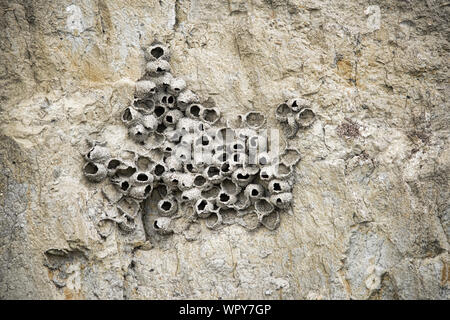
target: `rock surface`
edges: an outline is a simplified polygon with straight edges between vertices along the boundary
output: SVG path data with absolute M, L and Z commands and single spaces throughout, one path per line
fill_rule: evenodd
M 68 1 L 1 1 L 0 11 L 0 299 L 131 299 L 184 298 L 326 299 L 449 299 L 449 182 L 450 173 L 448 80 L 449 42 L 449 3 L 445 1 L 378 1 L 286 0 L 232 0 L 224 1 L 176 0 L 119 2 L 102 0 Z M 119 144 L 126 132 L 120 122 L 120 113 L 132 100 L 134 82 L 142 76 L 145 62 L 143 49 L 156 39 L 170 46 L 173 74 L 182 77 L 203 100 L 212 97 L 224 116 L 255 110 L 265 112 L 272 127 L 277 127 L 273 110 L 279 102 L 300 94 L 316 102 L 316 120 L 311 128 L 300 131 L 290 143 L 302 152 L 302 160 L 298 165 L 292 213 L 283 215 L 279 229 L 250 232 L 235 225 L 214 232 L 202 223 L 179 222 L 171 236 L 148 240 L 142 225 L 131 235 L 124 235 L 114 224 L 96 224 L 98 217 L 110 210 L 99 187 L 86 181 L 81 172 L 86 137 L 106 139 L 111 145 Z

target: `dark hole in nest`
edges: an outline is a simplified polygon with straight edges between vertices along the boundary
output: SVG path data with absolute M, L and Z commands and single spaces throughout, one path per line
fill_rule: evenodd
M 133 223 L 133 218 L 129 216 L 126 216 L 127 223 Z
M 129 183 L 126 181 L 125 181 L 121 183 L 121 188 L 124 192 L 125 191 L 129 188 Z
M 173 121 L 173 117 L 169 115 L 166 117 L 166 121 L 169 123 L 172 123 Z
M 172 184 L 177 185 L 179 181 L 177 180 L 179 179 L 173 179 L 172 182 Z
M 197 186 L 201 186 L 205 184 L 206 182 L 206 178 L 205 178 L 202 176 L 197 176 L 194 180 L 194 184 Z
M 163 165 L 158 164 L 158 165 L 155 166 L 155 168 L 154 172 L 157 176 L 161 176 L 165 171 L 165 169 Z
M 168 101 L 169 104 L 173 104 L 174 102 L 174 97 L 173 96 L 169 96 L 167 101 Z
M 165 96 L 163 96 L 161 100 L 162 103 L 167 103 L 167 97 Z
M 225 173 L 228 173 L 230 170 L 230 165 L 228 163 L 224 163 L 221 167 L 221 171 Z
M 165 108 L 161 106 L 157 106 L 155 109 L 155 111 L 154 111 L 156 116 L 159 117 L 164 114 L 165 110 Z
M 205 146 L 209 145 L 209 139 L 205 136 L 203 136 L 201 140 L 202 145 Z
M 92 163 L 88 163 L 85 168 L 85 172 L 88 174 L 94 174 L 98 172 L 98 168 L 97 165 L 96 165 Z
M 121 176 L 129 177 L 133 175 L 136 171 L 136 169 L 130 166 L 125 169 L 119 169 L 117 172 L 118 175 Z
M 259 194 L 258 190 L 254 189 L 251 191 L 251 195 L 253 196 L 257 196 Z
M 229 195 L 225 193 L 221 193 L 219 197 L 219 198 L 221 202 L 225 202 L 229 201 L 230 197 Z
M 156 71 L 158 72 L 162 72 L 165 70 L 161 69 L 163 68 L 157 67 Z
M 273 187 L 275 191 L 281 191 L 281 187 L 279 183 L 274 183 L 274 186 Z
M 249 174 L 243 174 L 239 173 L 238 175 L 237 173 L 237 178 L 240 180 L 245 180 L 249 179 Z
M 200 107 L 197 105 L 192 105 L 190 108 L 190 112 L 193 116 L 198 117 L 199 117 L 200 111 Z
M 152 189 L 152 188 L 149 184 L 145 189 L 145 191 L 144 189 L 145 194 L 149 194 Z
M 192 173 L 194 169 L 193 165 L 191 164 L 187 164 L 186 167 L 187 171 L 191 172 Z
M 141 174 L 143 173 L 139 174 L 138 173 L 137 180 L 140 181 L 146 181 L 148 180 L 148 176 L 145 174 Z
M 262 171 L 261 176 L 263 179 L 268 179 L 269 177 L 269 175 L 267 173 L 263 172 Z
M 233 159 L 236 163 L 237 162 L 241 159 L 240 158 L 239 154 L 235 154 L 233 157 Z
M 172 207 L 172 206 L 171 202 L 167 201 L 164 201 L 162 205 L 161 206 L 162 209 L 166 211 L 170 210 Z
M 214 167 L 209 167 L 207 173 L 209 177 L 211 177 L 216 176 L 220 174 L 220 170 L 218 168 Z
M 141 131 L 137 131 L 135 135 L 137 136 L 141 136 L 143 133 Z
M 160 47 L 156 47 L 151 50 L 151 54 L 154 58 L 158 59 L 159 58 L 164 54 L 164 50 Z
M 278 204 L 282 203 L 282 200 L 279 198 L 278 197 L 276 201 Z
M 133 118 L 131 112 L 129 108 L 128 108 L 124 111 L 123 116 L 123 120 L 127 121 L 131 121 Z
M 110 169 L 115 169 L 120 165 L 120 161 L 116 159 L 111 159 L 113 160 L 109 161 L 107 168 Z
M 207 202 L 204 200 L 202 200 L 197 207 L 199 211 L 200 210 L 201 211 L 205 209 Z
M 160 229 L 159 225 L 158 224 L 156 220 L 154 223 L 154 228 L 156 229 Z
M 163 133 L 167 128 L 164 124 L 160 123 L 162 124 L 159 124 L 156 130 L 158 133 Z

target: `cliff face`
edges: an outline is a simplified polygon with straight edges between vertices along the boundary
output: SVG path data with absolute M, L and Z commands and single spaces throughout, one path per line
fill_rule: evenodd
M 409 2 L 312 0 L 144 1 L 7 1 L 1 0 L 0 13 L 0 298 L 96 299 L 219 298 L 290 299 L 449 299 L 449 192 L 450 160 L 449 141 L 448 66 L 449 4 L 444 1 Z M 302 159 L 298 165 L 292 212 L 283 214 L 277 230 L 258 229 L 252 233 L 235 224 L 213 232 L 201 220 L 194 223 L 181 219 L 171 236 L 148 238 L 141 222 L 133 233 L 124 233 L 113 223 L 98 224 L 98 217 L 110 210 L 99 186 L 82 177 L 86 139 L 107 140 L 110 146 L 119 146 L 125 133 L 119 115 L 132 101 L 135 82 L 143 76 L 145 68 L 144 49 L 157 40 L 170 46 L 172 73 L 185 79 L 187 84 L 203 101 L 211 97 L 225 118 L 253 110 L 265 112 L 270 127 L 279 128 L 273 112 L 280 102 L 298 95 L 313 100 L 317 119 L 310 128 L 300 131 L 288 143 L 302 152 Z

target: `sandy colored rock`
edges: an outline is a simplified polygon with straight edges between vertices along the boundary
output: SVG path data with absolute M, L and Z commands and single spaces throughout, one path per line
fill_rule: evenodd
M 188 299 L 449 299 L 449 182 L 450 173 L 448 79 L 448 29 L 449 5 L 445 1 L 401 2 L 370 5 L 365 1 L 236 0 L 222 1 L 179 0 L 118 2 L 114 1 L 1 1 L 0 6 L 0 249 L 0 299 Z M 170 47 L 172 70 L 203 102 L 211 98 L 224 118 L 253 111 L 263 112 L 270 127 L 282 129 L 274 114 L 280 102 L 300 96 L 313 101 L 314 122 L 308 128 L 300 128 L 289 144 L 300 151 L 301 160 L 296 167 L 298 180 L 294 187 L 292 213 L 281 214 L 279 227 L 272 231 L 263 228 L 250 232 L 235 224 L 216 231 L 207 228 L 204 220 L 191 223 L 185 217 L 172 222 L 173 235 L 149 235 L 148 224 L 155 221 L 151 211 L 141 212 L 133 233 L 122 232 L 110 202 L 105 199 L 103 185 L 90 183 L 82 173 L 88 141 L 106 141 L 113 151 L 132 149 L 135 145 L 122 145 L 128 133 L 120 119 L 123 110 L 131 103 L 137 80 L 143 76 L 146 66 L 145 49 L 156 40 Z

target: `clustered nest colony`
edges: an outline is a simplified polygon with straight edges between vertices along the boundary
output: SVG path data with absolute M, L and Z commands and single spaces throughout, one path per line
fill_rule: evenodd
M 186 87 L 185 80 L 172 76 L 169 62 L 170 56 L 168 49 L 160 43 L 155 43 L 144 52 L 147 62 L 145 75 L 136 83 L 134 103 L 123 111 L 121 118 L 129 133 L 129 137 L 142 147 L 142 152 L 132 152 L 129 157 L 112 156 L 105 145 L 94 143 L 85 157 L 84 175 L 92 182 L 100 182 L 107 178 L 111 182 L 103 192 L 107 198 L 115 203 L 118 213 L 114 219 L 124 231 L 132 232 L 135 227 L 135 219 L 142 207 L 152 207 L 156 216 L 152 228 L 161 235 L 171 233 L 170 221 L 180 215 L 181 208 L 192 208 L 195 218 L 208 218 L 206 225 L 213 230 L 234 221 L 251 230 L 261 225 L 272 230 L 279 226 L 280 212 L 291 206 L 294 168 L 301 158 L 297 149 L 287 148 L 280 153 L 273 149 L 264 129 L 265 117 L 262 113 L 253 111 L 241 116 L 238 128 L 222 123 L 220 110 L 207 102 L 200 103 L 198 96 Z M 308 127 L 315 117 L 306 99 L 290 99 L 277 107 L 276 114 L 277 119 L 288 124 L 288 137 L 294 137 L 299 127 Z M 114 197 L 107 191 L 112 189 L 119 195 Z

